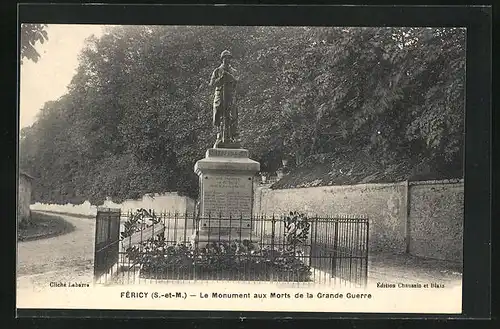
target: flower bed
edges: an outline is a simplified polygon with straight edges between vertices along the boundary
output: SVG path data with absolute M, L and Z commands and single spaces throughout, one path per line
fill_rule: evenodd
M 164 239 L 160 239 L 150 240 L 148 244 L 143 246 L 142 251 L 140 247 L 133 247 L 129 252 L 129 258 L 141 264 L 140 276 L 144 278 L 157 279 L 170 279 L 227 280 L 259 281 L 263 280 L 286 281 L 311 281 L 311 269 L 300 260 L 301 254 L 292 250 L 264 248 L 259 249 L 254 245 L 245 241 L 241 243 L 215 242 L 198 249 L 191 245 L 181 243 L 167 246 Z
M 194 280 L 232 280 L 255 281 L 289 281 L 300 282 L 311 281 L 311 268 L 302 261 L 303 253 L 300 246 L 307 238 L 310 228 L 304 215 L 292 213 L 285 220 L 293 234 L 287 235 L 286 243 L 277 248 L 268 246 L 262 247 L 249 241 L 213 242 L 201 247 L 192 244 L 167 242 L 164 237 L 160 234 L 126 250 L 127 258 L 135 264 L 140 264 L 140 277 L 151 279 Z M 136 226 L 142 219 L 135 215 L 130 222 L 125 225 L 126 229 L 121 236 L 125 238 L 134 231 Z M 151 222 L 157 222 L 154 218 Z

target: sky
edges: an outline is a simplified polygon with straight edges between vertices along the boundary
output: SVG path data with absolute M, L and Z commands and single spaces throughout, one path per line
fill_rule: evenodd
M 32 125 L 36 120 L 36 116 L 39 111 L 47 101 L 56 100 L 67 92 L 67 87 L 75 73 L 78 65 L 78 55 L 83 48 L 85 39 L 89 37 L 93 34 L 98 37 L 102 34 L 103 25 L 52 25 L 47 27 L 48 39 L 44 44 L 37 43 L 36 48 L 41 57 L 36 64 L 26 58 L 20 68 L 20 102 L 19 106 L 20 112 L 20 129 Z

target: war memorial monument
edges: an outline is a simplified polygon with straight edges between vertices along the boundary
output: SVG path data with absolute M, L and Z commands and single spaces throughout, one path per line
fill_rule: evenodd
M 217 138 L 213 148 L 207 149 L 205 158 L 195 162 L 194 171 L 199 176 L 200 196 L 200 220 L 198 224 L 196 235 L 197 242 L 202 242 L 233 240 L 249 240 L 252 227 L 253 177 L 260 169 L 260 163 L 249 158 L 249 151 L 241 147 L 238 131 L 238 111 L 235 101 L 236 86 L 238 81 L 237 71 L 230 65 L 231 54 L 227 49 L 221 53 L 222 64 L 213 71 L 210 81 L 210 86 L 215 87 L 213 106 L 213 124 L 217 130 Z

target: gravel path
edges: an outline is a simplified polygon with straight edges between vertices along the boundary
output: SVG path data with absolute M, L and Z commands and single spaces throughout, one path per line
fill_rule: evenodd
M 369 271 L 368 278 L 369 284 L 376 284 L 377 282 L 394 283 L 402 282 L 405 283 L 440 283 L 445 285 L 445 287 L 454 287 L 462 285 L 462 265 L 451 262 L 440 260 L 422 258 L 404 254 L 379 253 L 371 256 L 369 260 Z
M 22 242 L 18 242 L 17 253 L 17 283 L 18 289 L 27 288 L 34 289 L 34 287 L 47 287 L 50 282 L 69 281 L 73 281 L 91 283 L 93 274 L 94 243 L 95 235 L 95 220 L 87 218 L 80 218 L 64 215 L 56 215 L 61 217 L 75 226 L 75 230 L 70 233 L 46 239 Z

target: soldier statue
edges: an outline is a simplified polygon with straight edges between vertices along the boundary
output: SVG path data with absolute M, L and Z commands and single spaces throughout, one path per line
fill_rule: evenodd
M 213 123 L 217 130 L 217 139 L 213 148 L 239 148 L 239 138 L 237 129 L 238 119 L 238 113 L 235 104 L 235 96 L 236 86 L 238 79 L 237 72 L 230 64 L 231 54 L 229 50 L 224 50 L 220 56 L 222 61 L 221 65 L 214 70 L 211 76 L 210 82 L 210 86 L 215 86 L 215 91 L 213 105 Z

